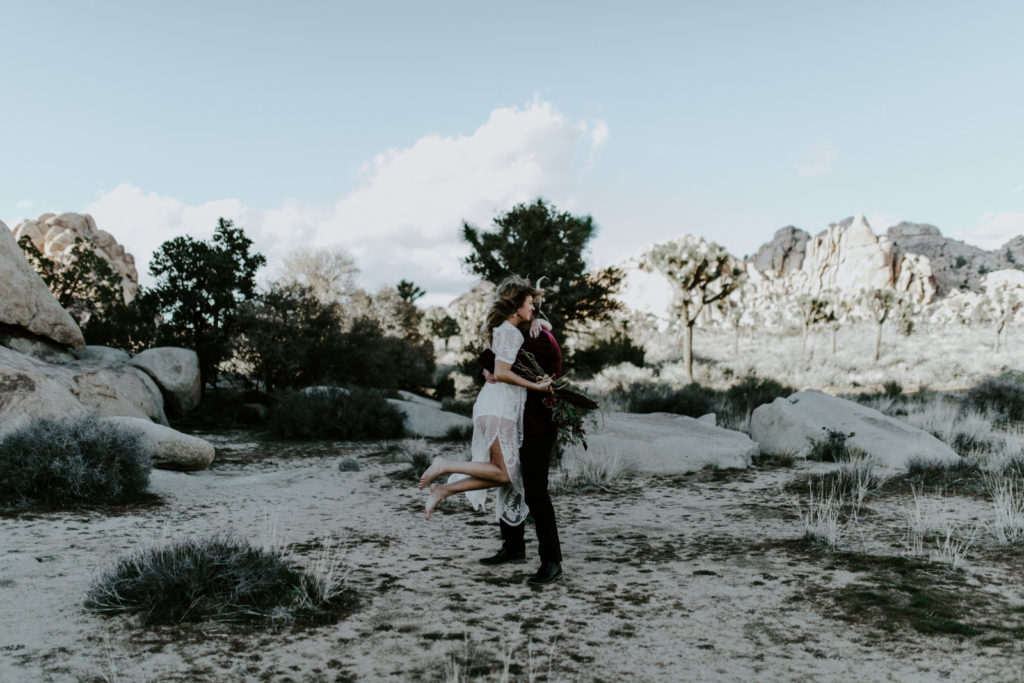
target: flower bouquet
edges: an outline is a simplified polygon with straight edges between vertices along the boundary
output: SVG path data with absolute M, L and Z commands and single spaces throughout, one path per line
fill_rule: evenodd
M 591 413 L 599 408 L 599 404 L 577 387 L 572 386 L 564 376 L 552 381 L 552 396 L 544 399 L 544 404 L 553 410 L 552 418 L 558 430 L 558 442 L 564 445 L 580 444 L 587 450 L 584 425 L 585 420 L 593 420 Z M 521 376 L 537 383 L 549 377 L 530 352 L 520 351 L 512 370 Z

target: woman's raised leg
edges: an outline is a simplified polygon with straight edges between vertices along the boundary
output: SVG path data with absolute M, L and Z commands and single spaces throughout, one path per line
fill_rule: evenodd
M 462 473 L 470 476 L 448 484 L 433 484 L 430 488 L 430 492 L 425 508 L 427 521 L 431 513 L 442 500 L 456 493 L 497 487 L 509 483 L 509 476 L 506 469 L 499 441 L 495 439 L 491 447 L 491 459 L 490 463 L 451 461 L 447 461 L 437 458 L 431 467 L 424 475 L 425 479 L 428 475 L 440 459 L 445 465 L 454 466 L 456 469 L 445 469 L 442 465 L 442 471 L 435 473 L 431 479 L 441 474 Z M 470 469 L 477 470 L 488 476 L 482 477 L 468 471 Z M 421 490 L 425 480 L 421 477 Z M 467 468 L 467 464 L 474 467 Z

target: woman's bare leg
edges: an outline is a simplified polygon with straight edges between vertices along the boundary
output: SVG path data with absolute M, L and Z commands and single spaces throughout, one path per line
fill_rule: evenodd
M 440 459 L 446 465 L 458 466 L 457 469 L 443 470 L 433 475 L 430 479 L 445 473 L 456 473 L 469 474 L 469 477 L 449 484 L 433 484 L 430 488 L 430 493 L 425 507 L 426 519 L 429 520 L 430 514 L 442 500 L 456 493 L 498 487 L 508 483 L 509 479 L 504 463 L 499 443 L 496 438 L 491 449 L 491 463 L 468 463 L 457 461 L 445 461 L 439 458 L 435 459 L 434 465 L 423 475 L 425 479 Z M 495 468 L 500 472 L 494 479 L 478 477 L 471 474 L 460 466 L 469 464 L 488 468 Z M 492 470 L 486 471 L 494 477 Z M 425 481 L 421 479 L 421 490 Z
M 430 466 L 420 478 L 418 487 L 421 491 L 425 486 L 441 475 L 457 473 L 464 474 L 470 477 L 492 482 L 491 486 L 498 486 L 506 484 L 509 480 L 498 440 L 496 438 L 491 447 L 491 461 L 486 463 L 471 461 L 451 461 L 437 456 Z

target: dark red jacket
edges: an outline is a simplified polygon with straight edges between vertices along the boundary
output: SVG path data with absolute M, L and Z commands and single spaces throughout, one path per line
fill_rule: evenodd
M 559 345 L 551 333 L 542 328 L 537 338 L 531 338 L 528 333 L 524 335 L 524 342 L 520 350 L 531 353 L 546 373 L 555 379 L 562 374 L 562 357 Z M 544 400 L 549 397 L 550 393 L 528 390 L 524 412 L 524 434 L 530 435 L 555 433 L 556 428 L 552 420 L 552 409 L 544 405 Z M 479 367 L 493 373 L 495 357 L 491 349 L 484 349 L 478 360 Z

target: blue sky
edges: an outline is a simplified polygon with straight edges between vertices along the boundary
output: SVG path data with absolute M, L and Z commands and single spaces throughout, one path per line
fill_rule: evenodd
M 851 214 L 864 212 L 878 233 L 898 218 L 934 224 L 947 234 L 991 249 L 1024 230 L 1024 4 L 1011 2 L 635 2 L 601 3 L 359 2 L 0 2 L 0 118 L 0 218 L 10 226 L 47 211 L 89 212 L 135 254 L 143 276 L 152 249 L 176 234 L 210 235 L 219 214 L 236 219 L 270 258 L 269 278 L 292 247 L 340 245 L 355 254 L 367 289 L 411 278 L 429 291 L 428 303 L 443 303 L 471 286 L 459 263 L 461 220 L 485 227 L 496 213 L 541 195 L 565 209 L 593 215 L 601 230 L 591 247 L 594 265 L 614 263 L 645 245 L 693 232 L 723 244 L 739 256 L 753 251 L 780 227 L 792 223 L 813 233 Z

